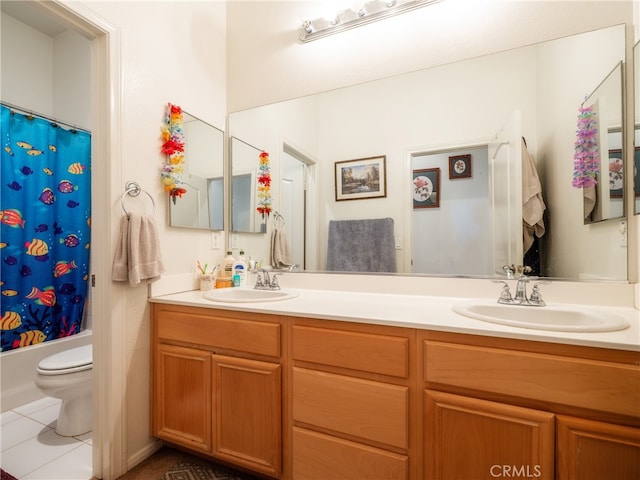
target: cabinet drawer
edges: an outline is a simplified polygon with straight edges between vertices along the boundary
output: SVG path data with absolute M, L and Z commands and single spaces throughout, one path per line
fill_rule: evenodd
M 631 365 L 542 354 L 446 343 L 426 340 L 425 345 L 424 365 L 425 381 L 443 385 L 447 385 L 541 401 L 636 417 L 640 414 L 640 367 Z
M 338 438 L 294 427 L 293 432 L 293 478 L 297 480 L 363 479 L 407 480 L 408 476 L 408 457 Z
M 296 325 L 293 328 L 293 360 L 306 361 L 326 365 L 404 378 L 408 378 L 409 348 L 409 339 L 401 337 L 312 327 Z
M 238 351 L 274 357 L 279 357 L 281 353 L 280 330 L 280 324 L 227 318 L 180 311 L 160 310 L 157 315 L 157 336 L 163 340 L 183 342 L 205 346 Z
M 409 391 L 408 387 L 394 385 L 294 367 L 293 376 L 293 422 L 301 422 L 371 441 L 405 449 L 408 448 L 408 413 Z

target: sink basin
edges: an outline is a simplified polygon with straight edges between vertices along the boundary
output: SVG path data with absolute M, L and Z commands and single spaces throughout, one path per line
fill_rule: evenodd
M 223 289 L 214 289 L 203 294 L 204 298 L 209 300 L 218 302 L 235 303 L 266 302 L 287 300 L 298 296 L 298 293 L 289 291 L 279 290 L 261 290 L 238 288 L 225 288 Z
M 486 322 L 530 329 L 566 332 L 608 332 L 626 329 L 629 325 L 624 319 L 616 315 L 588 309 L 554 306 L 535 307 L 531 306 L 505 305 L 496 303 L 466 302 L 453 305 L 453 310 L 457 313 L 468 317 Z

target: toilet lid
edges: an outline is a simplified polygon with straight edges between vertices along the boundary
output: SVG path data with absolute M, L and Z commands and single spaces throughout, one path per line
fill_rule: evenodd
M 43 359 L 39 362 L 37 370 L 40 374 L 51 375 L 71 373 L 91 369 L 92 367 L 92 345 L 87 345 L 74 348 L 54 354 Z

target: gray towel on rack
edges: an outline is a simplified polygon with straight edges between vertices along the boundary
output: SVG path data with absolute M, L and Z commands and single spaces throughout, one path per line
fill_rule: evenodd
M 120 226 L 120 237 L 117 245 L 112 268 L 112 281 L 128 281 L 130 285 L 135 286 L 146 280 L 152 282 L 158 280 L 164 269 L 161 258 L 157 228 L 152 216 L 140 215 L 133 212 L 122 218 Z
M 329 225 L 327 259 L 327 271 L 335 271 L 382 272 L 396 272 L 395 238 L 394 231 L 394 222 L 392 218 L 383 218 L 381 219 L 346 220 L 330 220 Z

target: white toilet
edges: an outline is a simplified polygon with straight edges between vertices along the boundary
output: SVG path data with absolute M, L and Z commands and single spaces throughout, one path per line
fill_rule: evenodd
M 87 345 L 70 349 L 44 358 L 38 364 L 35 384 L 45 395 L 63 400 L 62 401 L 55 431 L 62 436 L 76 436 L 92 430 L 92 345 Z

